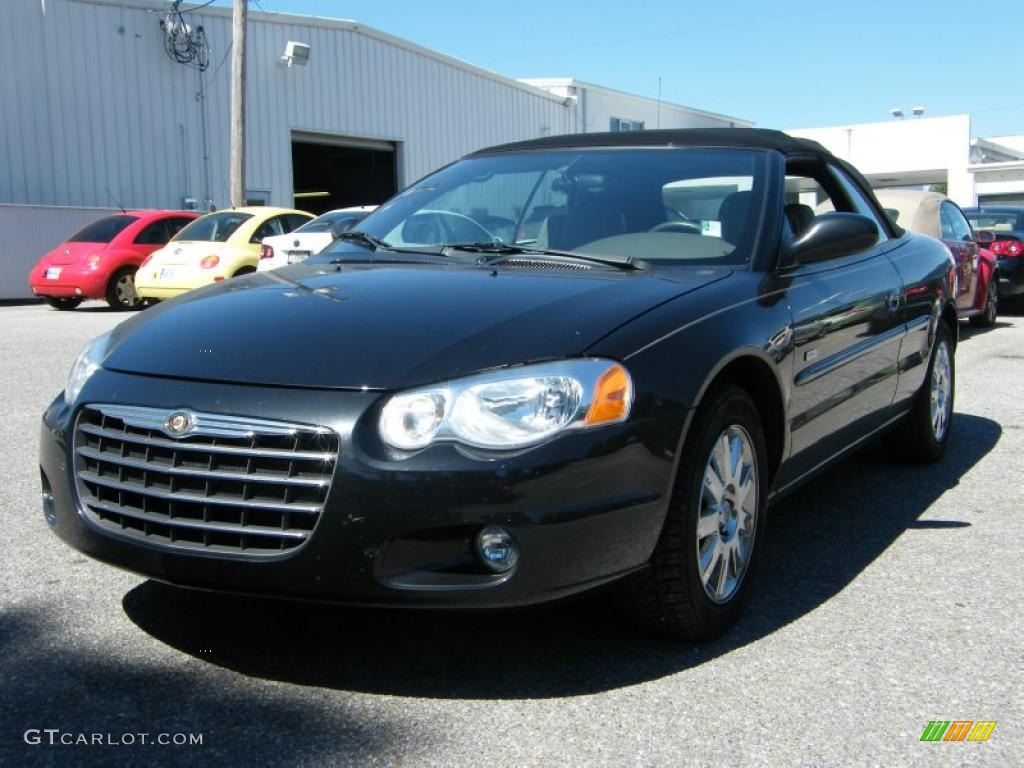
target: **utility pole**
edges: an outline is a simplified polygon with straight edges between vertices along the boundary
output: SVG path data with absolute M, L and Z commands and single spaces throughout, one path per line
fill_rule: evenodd
M 662 95 L 662 78 L 660 75 L 658 78 L 658 86 L 657 109 L 657 128 L 660 129 L 660 118 Z
M 232 206 L 241 206 L 245 204 L 246 185 L 245 180 L 245 126 L 246 78 L 245 74 L 247 7 L 247 0 L 234 0 L 233 11 L 232 72 L 230 110 L 230 202 Z

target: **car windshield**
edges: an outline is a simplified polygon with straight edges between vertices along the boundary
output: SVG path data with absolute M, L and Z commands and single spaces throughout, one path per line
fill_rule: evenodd
M 295 233 L 311 232 L 329 232 L 334 227 L 338 225 L 351 224 L 361 220 L 367 214 L 356 212 L 334 212 L 324 214 L 294 230 Z
M 68 238 L 67 242 L 104 243 L 109 243 L 122 231 L 132 223 L 138 220 L 138 217 L 127 215 L 111 215 L 98 220 L 87 225 Z
M 750 258 L 767 176 L 768 154 L 757 150 L 688 148 L 603 148 L 497 153 L 464 159 L 422 180 L 378 209 L 354 228 L 384 242 L 387 246 L 407 248 L 485 243 L 542 251 L 556 251 L 666 263 L 707 264 L 742 264 Z M 331 248 L 340 252 L 344 246 L 340 243 Z
M 987 212 L 985 213 L 967 213 L 967 217 L 975 230 L 1008 231 L 1012 231 L 1018 229 L 1017 224 L 1017 215 L 1013 213 L 1001 213 Z
M 185 227 L 172 239 L 176 241 L 199 241 L 224 242 L 248 219 L 252 218 L 251 214 L 235 211 L 224 211 L 206 215 L 194 221 Z

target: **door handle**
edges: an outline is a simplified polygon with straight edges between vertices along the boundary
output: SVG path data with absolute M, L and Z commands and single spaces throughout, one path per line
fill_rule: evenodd
M 887 298 L 887 302 L 890 312 L 895 313 L 899 311 L 901 300 L 901 295 L 898 293 L 890 293 Z

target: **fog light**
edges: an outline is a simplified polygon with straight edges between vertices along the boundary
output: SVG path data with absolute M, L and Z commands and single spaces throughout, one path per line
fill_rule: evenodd
M 490 526 L 481 530 L 476 538 L 476 547 L 478 556 L 482 563 L 495 573 L 504 573 L 509 571 L 517 564 L 520 550 L 509 532 L 500 527 Z
M 51 525 L 55 525 L 57 521 L 53 495 L 49 481 L 44 472 L 40 468 L 41 480 L 41 497 L 43 510 L 46 521 Z

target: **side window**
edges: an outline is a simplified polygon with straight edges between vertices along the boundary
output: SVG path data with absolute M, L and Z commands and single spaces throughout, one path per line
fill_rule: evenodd
M 193 219 L 182 217 L 175 217 L 164 220 L 167 228 L 168 240 L 173 237 L 183 228 L 193 221 Z
M 879 232 L 878 244 L 888 240 L 885 227 L 874 208 L 865 198 L 861 191 L 848 177 L 843 171 L 830 165 L 831 173 L 842 188 L 852 207 L 852 211 L 873 220 L 878 228 Z
M 285 220 L 286 232 L 291 232 L 311 220 L 309 218 L 295 214 L 288 214 L 283 217 Z
M 958 208 L 948 201 L 941 202 L 941 211 L 942 233 L 944 239 L 955 240 L 962 241 L 972 239 L 972 234 L 969 223 Z
M 284 216 L 276 216 L 267 220 L 256 229 L 249 243 L 259 244 L 263 238 L 276 235 L 284 234 L 287 230 L 285 229 Z
M 134 244 L 145 245 L 162 245 L 166 243 L 169 238 L 166 225 L 165 220 L 161 219 L 154 222 L 143 228 L 134 239 Z
M 831 167 L 827 169 L 819 163 L 809 160 L 790 160 L 787 164 L 784 205 L 785 220 L 793 237 L 798 237 L 808 229 L 816 216 L 833 211 L 865 215 L 875 222 L 878 233 L 876 244 L 886 241 L 887 237 L 878 216 L 854 184 L 839 170 Z
M 940 205 L 940 217 L 941 237 L 945 240 L 951 240 L 955 239 L 953 232 L 953 223 L 950 217 L 948 206 L 944 205 Z

